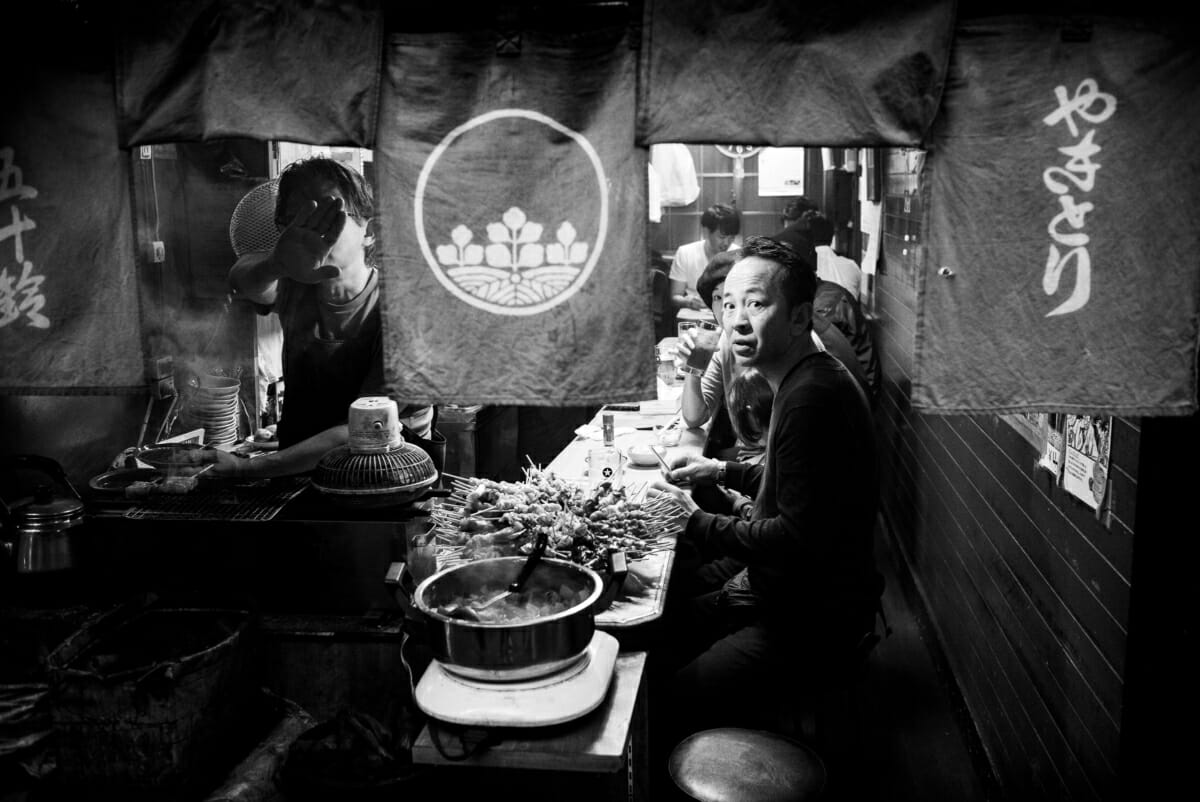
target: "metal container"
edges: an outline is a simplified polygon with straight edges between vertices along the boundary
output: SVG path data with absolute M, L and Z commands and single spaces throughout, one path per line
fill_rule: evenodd
M 0 499 L 0 543 L 18 574 L 31 574 L 65 570 L 74 566 L 74 529 L 84 522 L 84 503 L 59 464 L 49 458 L 33 455 L 18 455 L 9 458 L 4 466 L 6 474 L 15 477 L 11 486 L 18 488 L 19 497 L 9 500 Z
M 524 622 L 501 624 L 462 620 L 439 612 L 439 608 L 488 587 L 504 588 L 515 579 L 526 562 L 526 557 L 505 557 L 468 562 L 442 570 L 419 583 L 412 595 L 412 604 L 425 641 L 446 670 L 472 679 L 507 681 L 543 676 L 567 667 L 581 658 L 595 633 L 595 615 L 609 605 L 625 579 L 623 570 L 609 576 L 607 581 L 590 569 L 568 561 L 544 558 L 537 564 L 526 585 L 526 589 L 555 588 L 563 584 L 582 589 L 583 601 L 566 610 Z

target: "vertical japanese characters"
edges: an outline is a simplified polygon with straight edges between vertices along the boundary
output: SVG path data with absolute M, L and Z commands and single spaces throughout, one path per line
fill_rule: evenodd
M 1058 197 L 1060 211 L 1050 222 L 1047 229 L 1051 239 L 1043 280 L 1043 290 L 1048 297 L 1057 294 L 1062 271 L 1073 262 L 1075 269 L 1075 284 L 1068 298 L 1048 313 L 1048 317 L 1076 312 L 1088 303 L 1091 289 L 1091 263 L 1088 250 L 1089 236 L 1085 231 L 1086 215 L 1095 208 L 1092 202 L 1075 198 L 1075 193 L 1090 193 L 1095 186 L 1096 174 L 1102 165 L 1093 159 L 1102 149 L 1095 141 L 1096 128 L 1089 128 L 1081 137 L 1078 119 L 1095 126 L 1111 118 L 1117 107 L 1117 100 L 1113 95 L 1100 91 L 1096 80 L 1088 78 L 1081 81 L 1072 96 L 1064 85 L 1055 88 L 1057 108 L 1042 120 L 1048 127 L 1064 123 L 1073 138 L 1077 138 L 1075 144 L 1057 149 L 1069 159 L 1063 167 L 1051 166 L 1043 172 L 1043 184 Z
M 51 320 L 41 312 L 47 302 L 41 288 L 46 276 L 35 273 L 33 261 L 26 258 L 23 235 L 37 227 L 36 222 L 24 214 L 20 202 L 38 197 L 37 189 L 23 183 L 22 172 L 16 163 L 14 150 L 10 147 L 0 147 L 0 329 L 24 319 L 27 326 L 44 329 L 49 328 Z

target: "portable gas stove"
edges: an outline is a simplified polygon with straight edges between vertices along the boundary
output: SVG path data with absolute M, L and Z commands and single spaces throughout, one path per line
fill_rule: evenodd
M 433 718 L 453 724 L 481 727 L 541 727 L 564 723 L 586 715 L 599 707 L 605 698 L 613 676 L 619 645 L 613 636 L 597 630 L 588 646 L 576 661 L 549 674 L 533 678 L 513 681 L 479 679 L 462 676 L 435 659 L 429 665 L 415 689 L 415 699 L 420 709 Z

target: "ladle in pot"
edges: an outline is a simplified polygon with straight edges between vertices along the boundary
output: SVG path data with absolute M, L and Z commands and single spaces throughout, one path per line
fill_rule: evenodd
M 533 572 L 548 546 L 549 530 L 543 527 L 540 530 L 533 549 L 517 577 L 508 587 L 505 591 L 499 594 L 477 606 L 477 610 L 486 609 L 513 594 L 520 593 Z
M 441 607 L 438 611 L 450 618 L 478 622 L 482 620 L 479 615 L 479 611 L 485 610 L 514 594 L 520 593 L 533 572 L 548 546 L 549 530 L 542 528 L 539 532 L 533 548 L 517 577 L 506 590 L 479 604 L 472 606 L 453 604 Z

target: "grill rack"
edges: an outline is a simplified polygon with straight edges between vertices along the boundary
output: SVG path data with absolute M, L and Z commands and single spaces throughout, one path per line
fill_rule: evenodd
M 124 512 L 123 517 L 130 519 L 183 518 L 190 520 L 216 520 L 227 521 L 238 520 L 265 521 L 273 519 L 288 502 L 300 494 L 310 482 L 307 476 L 271 480 L 270 484 L 262 487 L 252 486 L 231 487 L 214 490 L 200 490 L 192 493 L 175 495 L 163 494 L 148 497 Z

